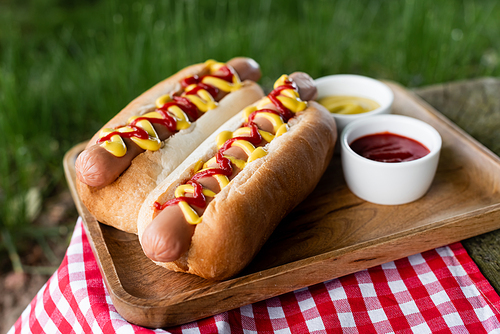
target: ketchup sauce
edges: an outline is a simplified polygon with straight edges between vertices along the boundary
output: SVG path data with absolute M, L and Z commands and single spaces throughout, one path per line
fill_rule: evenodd
M 375 161 L 393 163 L 416 160 L 430 153 L 430 150 L 420 143 L 412 139 L 399 135 L 388 132 L 384 132 L 365 136 L 358 138 L 350 144 L 351 149 L 358 154 L 364 157 Z

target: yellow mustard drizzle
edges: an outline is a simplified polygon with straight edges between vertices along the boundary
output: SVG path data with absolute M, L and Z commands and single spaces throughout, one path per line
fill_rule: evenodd
M 286 89 L 281 91 L 280 95 L 276 98 L 287 108 L 294 113 L 296 113 L 305 110 L 307 107 L 307 103 L 301 100 L 298 90 L 292 89 Z M 274 87 L 275 89 L 280 86 L 283 86 L 290 77 L 283 75 L 275 82 Z
M 378 108 L 381 106 L 375 101 L 367 98 L 352 96 L 330 95 L 332 96 L 325 96 L 317 101 L 321 104 L 332 113 L 341 114 L 357 114 L 364 113 Z
M 235 73 L 232 78 L 232 84 L 226 81 L 219 78 L 208 76 L 204 77 L 202 80 L 203 83 L 208 84 L 217 88 L 227 93 L 236 91 L 240 89 L 243 85 L 239 77 Z M 221 67 L 225 65 L 224 63 L 220 62 L 210 59 L 205 62 L 206 66 L 210 68 L 211 74 L 221 69 Z
M 122 157 L 126 154 L 127 150 L 126 146 L 124 143 L 123 139 L 117 134 L 112 136 L 110 140 L 103 142 L 100 146 L 104 148 L 109 152 L 118 157 Z M 105 128 L 101 130 L 100 135 L 101 138 L 115 131 L 109 128 Z M 120 128 L 119 132 L 120 131 L 122 131 L 126 128 Z
M 129 119 L 126 125 L 114 129 L 106 128 L 101 130 L 99 137 L 100 139 L 113 132 L 118 133 L 109 139 L 99 144 L 109 152 L 117 157 L 121 157 L 125 155 L 127 151 L 126 145 L 120 133 L 131 132 L 135 130 L 129 125 L 136 119 L 140 117 L 163 119 L 163 117 L 158 111 L 153 111 L 140 116 L 134 116 Z M 216 77 L 210 76 L 222 68 L 226 64 L 209 59 L 204 63 L 207 68 L 210 75 L 203 77 L 201 82 L 214 87 L 225 92 L 233 92 L 241 88 L 242 84 L 236 73 L 233 73 L 231 83 Z M 186 94 L 197 86 L 194 84 L 186 87 L 181 95 L 186 98 L 195 105 L 198 110 L 204 113 L 217 107 L 218 104 L 207 90 L 203 89 L 196 90 L 196 94 Z M 151 122 L 146 119 L 144 119 L 137 122 L 136 126 L 146 131 L 149 135 L 149 139 L 143 139 L 133 136 L 130 137 L 139 147 L 145 150 L 155 151 L 161 148 L 161 141 Z M 175 118 L 176 124 L 176 132 L 188 128 L 192 125 L 189 118 L 183 110 L 175 105 L 171 105 L 166 109 L 171 117 Z M 155 104 L 157 108 L 161 108 L 167 103 L 172 101 L 172 97 L 167 94 L 156 99 Z
M 230 160 L 232 164 L 243 170 L 249 163 L 267 155 L 267 151 L 262 147 L 256 147 L 248 141 L 241 138 L 236 140 L 230 145 L 240 147 L 248 156 L 246 161 L 229 156 L 224 155 L 224 157 Z M 261 111 L 258 116 L 268 118 L 273 125 L 274 136 L 273 134 L 262 130 L 258 130 L 263 139 L 268 143 L 288 131 L 288 124 L 279 116 L 270 112 Z M 277 97 L 277 99 L 294 114 L 307 109 L 307 103 L 301 100 L 299 95 L 296 89 L 283 89 Z M 250 127 L 240 127 L 235 132 L 227 131 L 223 131 L 217 136 L 216 141 L 219 150 L 227 141 L 237 137 L 250 136 L 251 131 Z M 186 220 L 190 224 L 197 225 L 203 220 L 190 205 L 186 202 L 182 200 L 178 202 Z M 267 97 L 255 106 L 245 108 L 242 113 L 245 123 L 247 123 L 251 114 L 256 111 L 264 109 L 264 107 L 273 102 Z M 201 163 L 198 163 L 195 169 L 194 175 L 207 170 L 217 168 L 208 166 L 216 164 L 216 157 L 213 157 L 203 164 L 203 168 L 199 170 Z M 221 174 L 212 175 L 217 181 L 221 190 L 229 184 L 229 178 Z M 290 79 L 285 74 L 275 83 L 274 88 L 284 85 L 290 84 Z M 183 184 L 177 188 L 175 196 L 177 198 L 182 197 L 186 189 Z M 206 196 L 211 197 L 215 196 L 215 192 L 209 192 L 205 193 L 205 187 L 202 192 Z M 189 185 L 189 189 L 193 189 L 193 186 Z
M 178 203 L 183 213 L 187 220 L 188 220 L 193 224 L 197 224 L 201 222 L 201 217 L 199 217 L 195 210 L 185 201 L 182 201 Z M 185 196 L 186 193 L 194 193 L 194 187 L 188 184 L 184 184 L 176 188 L 175 193 L 176 198 L 180 197 Z M 206 196 L 214 197 L 215 193 L 207 189 L 203 189 L 203 194 Z
M 142 139 L 135 137 L 130 137 L 137 145 L 146 150 L 158 150 L 161 146 L 161 142 L 158 136 L 151 123 L 147 121 L 143 120 L 138 122 L 136 126 L 140 127 L 148 133 L 149 137 L 148 139 Z M 121 157 L 125 155 L 127 151 L 127 148 L 122 137 L 117 134 L 112 136 L 110 141 L 106 141 L 100 144 L 104 148 L 110 152 L 117 157 Z M 114 130 L 109 128 L 105 128 L 101 130 L 100 135 L 101 138 L 113 132 L 125 133 L 134 131 L 136 130 L 129 126 L 124 126 Z
M 184 96 L 194 104 L 200 111 L 204 113 L 217 107 L 218 104 L 207 90 L 201 89 L 195 94 L 190 94 Z M 186 91 L 190 91 L 196 87 L 196 85 L 191 85 L 186 88 Z

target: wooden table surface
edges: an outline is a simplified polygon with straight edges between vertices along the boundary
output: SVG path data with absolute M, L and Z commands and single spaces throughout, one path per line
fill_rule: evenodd
M 455 82 L 415 89 L 414 92 L 489 149 L 496 154 L 500 156 L 500 79 L 494 78 L 482 78 L 479 79 Z M 498 293 L 500 293 L 500 229 L 495 231 L 464 240 L 462 243 L 481 271 Z

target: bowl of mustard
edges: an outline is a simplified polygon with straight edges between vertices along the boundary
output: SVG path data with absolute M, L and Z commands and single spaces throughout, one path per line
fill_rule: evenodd
M 336 121 L 339 134 L 347 124 L 358 119 L 383 114 L 387 114 L 391 113 L 391 109 L 394 98 L 393 92 L 387 85 L 380 81 L 369 77 L 359 75 L 347 74 L 341 74 L 322 77 L 315 80 L 318 93 L 317 101 L 327 109 L 328 109 Z

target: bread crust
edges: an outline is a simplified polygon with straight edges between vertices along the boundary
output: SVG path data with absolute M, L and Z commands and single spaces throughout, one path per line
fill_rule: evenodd
M 149 193 L 160 183 L 197 147 L 226 120 L 246 106 L 263 97 L 264 93 L 259 85 L 252 81 L 244 81 L 242 88 L 225 96 L 215 109 L 209 111 L 195 122 L 187 129 L 180 131 L 164 141 L 162 147 L 157 151 L 145 151 L 132 160 L 131 165 L 113 183 L 100 189 L 86 185 L 77 179 L 76 184 L 77 190 L 82 201 L 87 208 L 100 222 L 130 233 L 137 233 L 137 217 L 142 203 Z M 181 88 L 179 82 L 184 78 L 191 75 L 203 73 L 206 68 L 205 64 L 196 64 L 186 68 L 154 86 L 133 101 L 114 117 L 104 127 L 116 127 L 124 124 L 128 118 L 154 109 L 156 99 L 165 94 L 177 91 Z M 98 132 L 90 141 L 87 147 L 94 144 L 98 138 Z
M 247 165 L 221 192 L 217 194 L 204 213 L 202 223 L 197 226 L 191 241 L 191 247 L 178 261 L 165 263 L 155 262 L 167 269 L 194 274 L 209 279 L 222 280 L 233 276 L 242 270 L 254 257 L 280 222 L 290 211 L 310 194 L 325 171 L 331 159 L 337 136 L 336 124 L 329 112 L 316 102 L 310 101 L 306 110 L 289 121 L 290 131 L 270 142 L 267 155 Z M 216 152 L 215 144 L 208 142 L 215 137 L 215 133 L 198 149 L 161 185 L 146 199 L 141 210 L 138 221 L 139 240 L 143 239 L 142 234 L 154 217 L 155 213 L 152 204 L 156 201 L 162 202 L 172 197 L 176 187 L 189 179 L 193 173 L 193 166 L 199 158 L 205 160 Z M 231 127 L 234 131 L 243 121 L 234 122 L 238 115 L 216 133 Z

